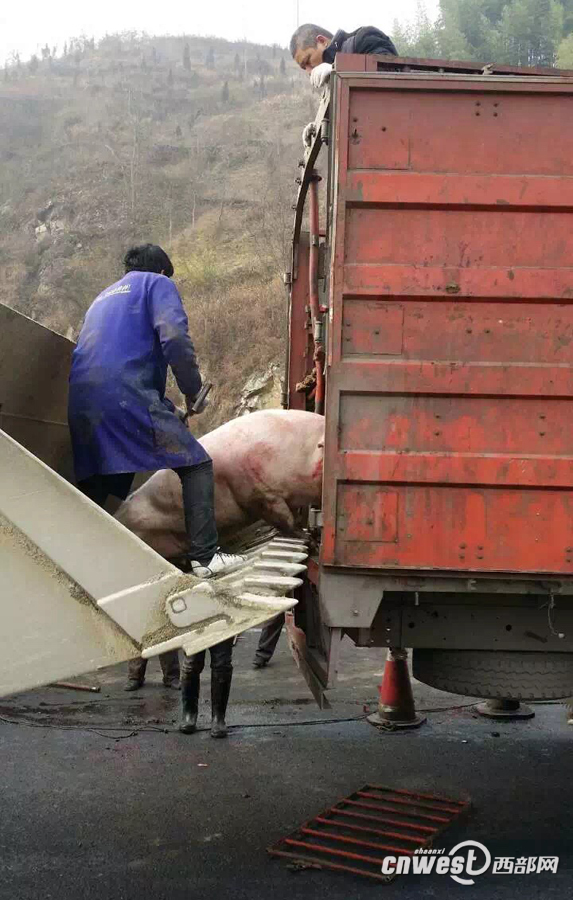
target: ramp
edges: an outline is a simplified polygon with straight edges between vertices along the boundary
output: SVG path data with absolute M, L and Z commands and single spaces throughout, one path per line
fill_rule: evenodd
M 192 654 L 256 625 L 296 605 L 290 594 L 300 584 L 307 553 L 303 542 L 286 540 L 270 535 L 247 550 L 245 564 L 232 574 L 206 582 L 183 573 L 162 558 L 6 433 L 0 430 L 0 697 L 140 656 L 149 657 L 177 646 Z

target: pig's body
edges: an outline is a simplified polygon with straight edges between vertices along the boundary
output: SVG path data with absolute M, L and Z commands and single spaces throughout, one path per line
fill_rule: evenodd
M 320 502 L 322 483 L 324 417 L 301 411 L 265 410 L 230 421 L 199 440 L 213 460 L 215 479 L 215 512 L 220 535 L 262 519 L 286 533 L 294 530 L 294 509 Z M 120 507 L 116 518 L 164 557 L 175 557 L 184 553 L 186 548 L 181 485 L 178 476 L 172 470 L 162 470 L 154 475 Z

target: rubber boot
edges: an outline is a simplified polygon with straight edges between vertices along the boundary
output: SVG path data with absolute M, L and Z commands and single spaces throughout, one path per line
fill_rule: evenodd
M 128 679 L 124 687 L 124 691 L 134 691 L 139 689 L 143 686 L 147 665 L 147 660 L 139 657 L 129 661 L 128 668 Z
M 223 673 L 218 675 L 215 671 L 212 671 L 211 680 L 211 700 L 212 714 L 211 737 L 216 738 L 223 738 L 227 737 L 227 727 L 225 721 L 225 717 L 230 691 L 232 678 L 232 674 Z
M 200 676 L 196 674 L 191 674 L 182 680 L 181 685 L 182 713 L 181 719 L 179 727 L 179 731 L 185 734 L 195 733 L 198 714 L 198 707 L 200 687 Z
M 159 659 L 163 676 L 163 683 L 165 687 L 180 691 L 180 674 L 179 655 L 178 650 L 172 650 L 159 655 Z

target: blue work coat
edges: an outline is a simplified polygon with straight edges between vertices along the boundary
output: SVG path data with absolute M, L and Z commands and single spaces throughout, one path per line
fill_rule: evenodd
M 174 406 L 165 396 L 167 366 L 171 367 L 181 392 L 191 399 L 196 396 L 202 384 L 193 345 L 188 332 L 188 321 L 177 289 L 171 280 L 163 275 L 138 271 L 130 273 L 100 294 L 88 310 L 73 356 L 69 387 L 69 419 L 77 481 L 81 481 L 93 475 L 146 471 L 200 464 L 209 459 L 206 452 L 176 415 Z

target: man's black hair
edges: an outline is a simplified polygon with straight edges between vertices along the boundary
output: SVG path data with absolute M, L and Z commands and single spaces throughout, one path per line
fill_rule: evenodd
M 153 272 L 158 274 L 162 273 L 171 279 L 174 273 L 174 269 L 170 259 L 163 249 L 157 245 L 147 243 L 129 249 L 124 258 L 124 265 L 126 273 L 133 271 Z
M 333 34 L 326 29 L 313 24 L 308 23 L 299 27 L 294 33 L 291 38 L 290 45 L 290 51 L 293 58 L 298 50 L 316 46 L 317 40 L 321 35 L 330 39 L 333 39 Z

